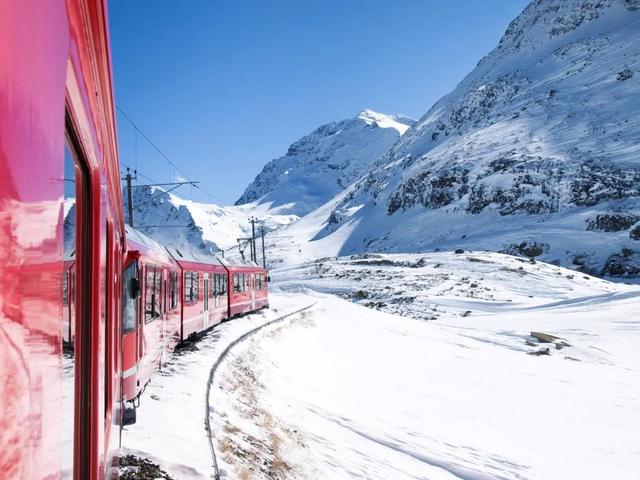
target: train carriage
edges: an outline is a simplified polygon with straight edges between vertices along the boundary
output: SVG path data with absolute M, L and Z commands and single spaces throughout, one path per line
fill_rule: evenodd
M 229 317 L 233 317 L 254 311 L 259 309 L 268 307 L 268 273 L 266 269 L 258 265 L 254 262 L 244 262 L 221 258 L 219 260 L 224 266 L 228 273 L 228 279 Z
M 122 328 L 123 392 L 125 400 L 132 400 L 137 397 L 151 377 L 164 363 L 179 341 L 181 329 L 180 315 L 182 303 L 179 292 L 180 286 L 179 282 L 180 268 L 163 246 L 141 233 L 127 226 L 127 255 L 125 263 L 124 277 L 134 285 L 134 292 L 128 292 L 123 308 Z
M 167 249 L 181 269 L 181 296 L 182 300 L 181 319 L 182 326 L 180 339 L 184 341 L 209 329 L 228 317 L 227 276 L 227 271 L 220 261 L 215 257 L 183 251 L 174 247 Z

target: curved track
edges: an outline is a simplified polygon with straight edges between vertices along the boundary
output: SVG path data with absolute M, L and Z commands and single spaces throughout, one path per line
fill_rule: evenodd
M 283 321 L 288 318 L 307 310 L 313 307 L 317 302 L 311 304 L 269 321 L 245 333 L 230 343 L 221 353 L 211 368 L 206 388 L 205 413 L 205 425 L 212 458 L 212 462 L 214 470 L 214 479 L 219 480 L 220 478 L 218 465 L 215 451 L 213 433 L 210 420 L 213 409 L 210 403 L 210 399 L 211 387 L 213 383 L 214 377 L 219 367 L 233 348 L 264 328 Z

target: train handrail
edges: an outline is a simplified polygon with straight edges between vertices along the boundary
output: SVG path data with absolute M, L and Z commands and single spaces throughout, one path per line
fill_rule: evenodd
M 306 306 L 276 318 L 254 328 L 246 332 L 231 342 L 220 354 L 212 366 L 207 383 L 206 389 L 205 412 L 205 426 L 212 458 L 212 464 L 214 471 L 214 480 L 220 480 L 219 468 L 215 451 L 213 433 L 210 420 L 213 410 L 210 404 L 210 394 L 215 374 L 219 367 L 233 348 L 248 338 L 264 328 L 283 321 L 288 318 L 298 314 L 311 308 L 318 303 L 314 302 Z

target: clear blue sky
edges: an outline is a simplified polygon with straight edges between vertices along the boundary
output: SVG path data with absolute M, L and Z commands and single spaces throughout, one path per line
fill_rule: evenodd
M 450 91 L 496 44 L 512 19 L 520 13 L 529 0 L 234 0 L 148 1 L 110 0 L 110 25 L 116 102 L 186 175 L 201 182 L 203 188 L 225 203 L 233 203 L 266 162 L 285 153 L 291 143 L 325 122 L 352 117 L 365 108 L 387 113 L 400 113 L 418 118 L 443 95 Z M 168 181 L 178 175 L 141 137 L 137 140 L 137 169 L 157 181 Z M 118 113 L 118 126 L 122 164 L 136 165 L 136 145 L 133 127 Z M 211 201 L 207 196 L 186 186 L 175 193 L 194 200 Z

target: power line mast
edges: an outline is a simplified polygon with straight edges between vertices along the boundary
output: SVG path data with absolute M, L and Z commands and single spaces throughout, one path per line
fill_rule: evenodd
M 265 233 L 264 226 L 261 226 L 261 234 L 262 252 L 263 268 L 267 269 L 266 268 L 266 264 L 265 247 Z
M 135 188 L 154 187 L 165 187 L 170 186 L 173 187 L 165 190 L 164 189 L 157 193 L 148 200 L 141 203 L 137 206 L 139 207 L 148 203 L 163 195 L 167 194 L 172 191 L 183 185 L 193 185 L 197 186 L 198 181 L 175 182 L 165 183 L 156 183 L 140 185 L 132 185 L 132 180 L 137 180 L 137 170 L 134 170 L 134 175 L 131 175 L 129 166 L 127 168 L 127 173 L 124 178 L 126 182 L 127 194 L 128 223 L 133 229 L 134 225 L 133 202 L 132 190 Z M 144 227 L 166 228 L 171 227 L 187 227 L 185 226 L 148 225 Z
M 125 178 L 127 185 L 128 214 L 129 224 L 133 229 L 134 225 L 133 208 L 132 197 L 132 179 L 137 179 L 137 170 L 134 170 L 134 176 L 131 175 L 129 167 L 127 167 L 127 173 Z
M 249 220 L 251 224 L 252 228 L 251 245 L 251 260 L 256 263 L 257 263 L 256 245 L 255 240 L 255 217 L 251 216 Z

